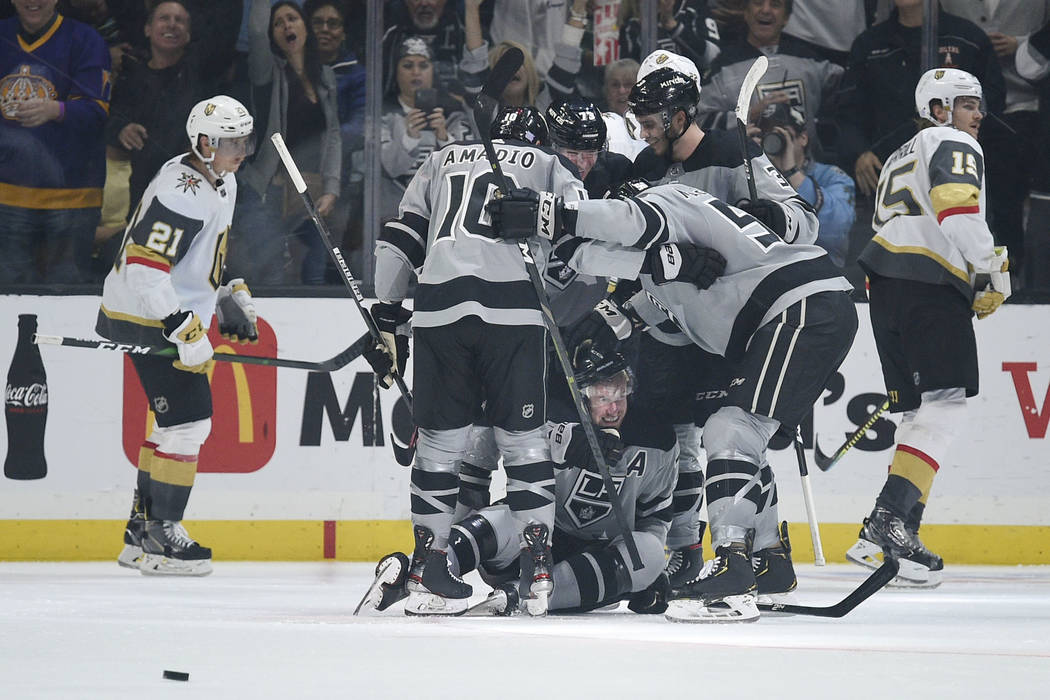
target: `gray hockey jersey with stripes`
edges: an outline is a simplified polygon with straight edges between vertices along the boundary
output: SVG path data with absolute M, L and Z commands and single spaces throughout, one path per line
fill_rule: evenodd
M 649 532 L 664 542 L 672 519 L 672 496 L 678 473 L 677 464 L 679 450 L 673 430 L 668 426 L 655 426 L 629 411 L 621 430 L 622 439 L 626 445 L 622 458 L 609 470 L 622 502 L 626 521 L 632 530 Z M 556 529 L 583 540 L 613 540 L 621 534 L 600 473 L 564 463 L 569 431 L 579 424 L 559 423 L 550 426 L 550 442 L 552 458 L 555 463 L 556 493 L 557 500 L 555 522 Z
M 584 273 L 640 280 L 646 298 L 680 328 L 691 341 L 706 350 L 734 360 L 742 356 L 754 332 L 786 308 L 805 297 L 824 291 L 853 289 L 820 246 L 800 244 L 789 245 L 749 215 L 700 190 L 680 184 L 655 186 L 628 200 L 593 200 L 570 205 L 578 210 L 575 235 L 582 240 L 569 263 Z M 726 258 L 725 273 L 709 288 L 702 291 L 687 281 L 656 285 L 646 266 L 647 250 L 666 242 L 691 243 L 712 247 Z
M 543 325 L 538 302 L 516 242 L 502 240 L 494 233 L 485 205 L 499 185 L 479 141 L 452 144 L 429 155 L 409 184 L 400 205 L 398 218 L 384 225 L 377 243 L 376 292 L 381 299 L 397 300 L 399 290 L 391 279 L 393 267 L 388 264 L 391 254 L 416 273 L 418 281 L 414 304 L 413 325 L 425 327 L 442 326 L 473 314 L 488 323 L 506 325 Z M 553 192 L 571 203 L 587 196 L 572 164 L 554 151 L 517 142 L 494 142 L 505 175 L 515 186 Z M 543 242 L 535 257 L 542 273 L 550 247 Z

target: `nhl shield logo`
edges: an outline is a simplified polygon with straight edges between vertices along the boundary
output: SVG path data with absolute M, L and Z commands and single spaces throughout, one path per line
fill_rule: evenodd
M 522 417 L 526 419 L 531 418 L 534 414 L 535 407 L 533 403 L 528 403 L 523 405 L 522 412 Z
M 167 412 L 169 408 L 169 404 L 165 396 L 159 396 L 154 399 L 154 411 L 158 414 L 162 414 Z

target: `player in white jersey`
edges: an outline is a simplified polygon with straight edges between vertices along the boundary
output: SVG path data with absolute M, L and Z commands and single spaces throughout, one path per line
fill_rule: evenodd
M 761 476 L 768 440 L 781 426 L 792 435 L 850 349 L 857 326 L 856 312 L 847 292 L 852 289 L 822 249 L 814 245 L 788 244 L 748 214 L 697 189 L 679 184 L 655 186 L 625 201 L 609 200 L 586 201 L 560 206 L 556 202 L 542 217 L 530 203 L 536 194 L 512 192 L 488 205 L 501 234 L 510 238 L 534 235 L 542 226 L 584 239 L 569 264 L 583 273 L 639 280 L 648 304 L 673 322 L 691 342 L 732 362 L 734 377 L 728 384 L 726 403 L 706 422 L 704 440 L 710 467 L 706 493 L 715 561 L 674 593 L 681 598 L 668 612 L 685 619 L 707 619 L 725 614 L 732 620 L 754 619 L 756 582 L 750 557 L 751 537 L 762 501 Z M 727 614 L 715 607 L 723 602 L 732 608 Z
M 994 312 L 1010 293 L 1006 247 L 996 247 L 985 219 L 984 155 L 976 137 L 982 121 L 982 88 L 976 77 L 958 69 L 940 68 L 924 73 L 915 90 L 916 108 L 926 127 L 889 157 L 879 177 L 873 226 L 876 233 L 857 260 L 869 276 L 870 316 L 892 411 L 904 413 L 896 432 L 897 445 L 886 482 L 848 558 L 865 566 L 876 567 L 878 554 L 899 558 L 898 582 L 925 587 L 939 584 L 944 561 L 925 547 L 917 535 L 932 483 L 955 438 L 964 431 L 968 397 L 978 394 L 978 366 L 972 312 L 981 320 Z
M 376 249 L 376 294 L 380 301 L 372 310 L 378 326 L 391 337 L 410 315 L 400 307 L 413 273 L 418 277 L 412 319 L 415 361 L 414 420 L 420 434 L 412 476 L 411 511 L 416 541 L 406 613 L 453 615 L 464 610 L 472 588 L 448 571 L 446 550 L 456 502 L 458 471 L 472 425 L 484 418 L 493 426 L 508 477 L 508 503 L 520 526 L 523 565 L 535 568 L 538 578 L 549 563 L 549 532 L 554 520 L 554 476 L 543 428 L 546 415 L 546 332 L 535 290 L 529 280 L 518 246 L 494 234 L 485 205 L 499 186 L 480 142 L 455 143 L 429 155 L 411 181 L 400 204 L 399 218 L 384 225 Z M 504 173 L 516 185 L 551 189 L 572 202 L 586 194 L 573 166 L 555 151 L 507 139 L 495 145 Z M 528 107 L 500 117 L 542 123 L 542 115 Z M 372 353 L 369 360 L 381 377 L 386 369 Z M 550 247 L 546 244 L 538 262 L 542 268 Z M 387 348 L 392 355 L 403 355 L 404 346 Z M 550 581 L 537 579 L 537 594 Z
M 174 358 L 154 355 L 129 355 L 155 416 L 155 427 L 139 449 L 137 485 L 119 564 L 149 574 L 205 575 L 211 572 L 211 550 L 192 540 L 181 523 L 196 473 L 199 450 L 210 432 L 212 411 L 211 392 L 207 373 L 214 361 L 206 325 L 216 313 L 222 334 L 242 342 L 257 342 L 256 315 L 249 290 L 240 278 L 223 284 L 222 277 L 237 188 L 234 174 L 252 150 L 253 118 L 235 99 L 220 95 L 198 103 L 190 113 L 186 127 L 191 150 L 166 162 L 151 181 L 127 226 L 119 255 L 105 282 L 95 331 L 113 341 L 172 347 Z

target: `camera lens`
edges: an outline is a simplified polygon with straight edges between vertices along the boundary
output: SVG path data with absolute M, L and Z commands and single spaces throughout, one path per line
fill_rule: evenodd
M 764 152 L 770 156 L 778 156 L 783 152 L 786 144 L 784 138 L 779 134 L 775 132 L 769 132 L 762 137 L 761 145 Z

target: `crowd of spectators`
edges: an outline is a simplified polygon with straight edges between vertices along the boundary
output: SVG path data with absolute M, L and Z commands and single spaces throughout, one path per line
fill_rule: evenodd
M 770 159 L 820 215 L 821 240 L 836 263 L 848 268 L 868 237 L 879 172 L 887 157 L 916 131 L 913 92 L 920 73 L 925 0 L 653 0 L 656 46 L 645 45 L 641 12 L 652 8 L 645 0 L 55 0 L 0 0 L 0 285 L 97 282 L 110 266 L 142 191 L 163 162 L 186 149 L 184 123 L 191 106 L 208 95 L 227 93 L 244 102 L 255 116 L 258 149 L 241 174 L 227 271 L 259 285 L 322 284 L 338 281 L 325 250 L 267 139 L 283 134 L 337 243 L 350 252 L 355 274 L 367 264 L 366 233 L 379 222 L 364 221 L 363 192 L 372 175 L 381 181 L 377 219 L 396 215 L 401 192 L 427 154 L 449 143 L 479 136 L 469 104 L 503 51 L 521 47 L 527 59 L 499 100 L 505 105 L 547 108 L 573 98 L 597 105 L 605 114 L 609 150 L 632 160 L 645 147 L 626 102 L 644 57 L 656 47 L 690 58 L 699 70 L 701 90 L 696 122 L 704 130 L 732 128 L 739 85 L 755 57 L 767 55 L 771 66 L 759 84 L 748 121 L 754 138 L 783 146 Z M 936 58 L 939 65 L 962 68 L 981 79 L 988 116 L 981 131 L 989 185 L 988 218 L 997 243 L 1009 245 L 1017 287 L 1050 290 L 1050 171 L 1046 103 L 1050 96 L 1050 0 L 939 0 Z M 381 123 L 367 128 L 367 74 L 373 60 L 381 77 Z M 367 56 L 368 5 L 383 5 L 382 56 Z M 380 172 L 372 174 L 363 154 L 368 138 L 378 138 Z

